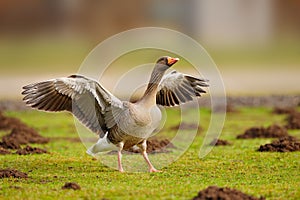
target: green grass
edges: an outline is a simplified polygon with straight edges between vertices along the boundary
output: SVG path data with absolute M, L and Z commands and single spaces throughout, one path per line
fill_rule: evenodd
M 66 140 L 59 140 L 43 145 L 32 145 L 49 149 L 50 154 L 20 156 L 16 155 L 0 156 L 0 168 L 14 168 L 29 174 L 29 179 L 18 179 L 10 178 L 0 179 L 0 199 L 99 199 L 103 198 L 112 199 L 190 199 L 196 195 L 198 191 L 212 185 L 234 188 L 257 197 L 261 195 L 269 199 L 300 199 L 300 193 L 299 185 L 300 181 L 299 168 L 300 152 L 284 153 L 262 153 L 255 151 L 260 145 L 272 141 L 268 139 L 236 140 L 236 135 L 240 134 L 247 128 L 251 126 L 266 126 L 274 123 L 283 124 L 284 116 L 272 114 L 268 108 L 241 108 L 240 112 L 227 114 L 225 125 L 221 137 L 232 142 L 233 146 L 224 146 L 216 147 L 203 159 L 198 158 L 199 150 L 209 123 L 209 110 L 201 109 L 201 125 L 204 129 L 201 134 L 196 137 L 193 143 L 180 159 L 163 169 L 161 173 L 120 173 L 103 165 L 98 161 L 85 154 L 85 147 L 80 143 L 71 142 Z M 18 117 L 23 121 L 39 130 L 43 136 L 52 137 L 78 137 L 74 125 L 73 119 L 70 114 L 60 113 L 53 114 L 33 111 L 25 112 L 7 112 L 8 115 Z M 169 127 L 177 123 L 179 112 L 175 110 L 168 110 L 168 120 L 165 126 Z M 76 182 L 83 188 L 77 191 L 61 189 L 65 182 Z M 160 135 L 173 135 L 165 127 Z M 295 136 L 300 136 L 300 132 L 298 130 L 288 132 Z M 18 189 L 10 187 L 14 185 L 22 187 Z M 154 160 L 158 154 L 149 158 Z M 2 131 L 2 135 L 6 133 Z

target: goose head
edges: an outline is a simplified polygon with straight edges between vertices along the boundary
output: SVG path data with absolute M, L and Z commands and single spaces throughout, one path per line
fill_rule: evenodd
M 178 61 L 179 61 L 179 58 L 173 58 L 168 56 L 164 56 L 162 57 L 157 60 L 155 68 L 160 71 L 164 72 L 165 71 L 173 65 Z

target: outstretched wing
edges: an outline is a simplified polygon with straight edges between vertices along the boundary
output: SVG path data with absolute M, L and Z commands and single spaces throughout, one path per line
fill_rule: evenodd
M 117 115 L 124 110 L 122 101 L 121 101 L 110 93 L 95 81 L 79 75 L 73 75 L 68 77 L 53 79 L 28 85 L 23 87 L 24 91 L 21 93 L 26 96 L 23 99 L 26 104 L 32 107 L 40 110 L 57 112 L 55 111 L 67 111 L 71 112 L 86 126 L 92 131 L 101 135 L 107 131 L 110 128 L 115 125 L 116 121 L 115 120 Z
M 174 70 L 168 74 L 164 75 L 159 85 L 159 89 L 156 96 L 156 103 L 163 106 L 174 106 L 191 101 L 196 97 L 200 97 L 202 93 L 206 93 L 206 91 L 202 88 L 204 87 L 208 87 L 207 80 L 201 79 L 188 75 L 183 74 Z

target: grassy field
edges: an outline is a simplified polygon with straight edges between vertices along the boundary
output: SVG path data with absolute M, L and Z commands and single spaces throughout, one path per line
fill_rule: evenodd
M 271 108 L 242 108 L 236 113 L 228 113 L 221 138 L 232 142 L 233 146 L 217 146 L 203 159 L 198 158 L 199 150 L 210 119 L 209 109 L 201 109 L 201 123 L 204 130 L 195 139 L 193 143 L 181 158 L 167 167 L 163 168 L 161 173 L 121 173 L 103 165 L 98 161 L 85 154 L 85 148 L 82 143 L 62 139 L 56 140 L 44 145 L 31 145 L 39 147 L 46 148 L 51 154 L 21 156 L 17 155 L 10 155 L 0 156 L 0 168 L 13 168 L 28 173 L 29 179 L 18 179 L 10 178 L 0 179 L 0 199 L 84 199 L 190 199 L 196 195 L 198 191 L 212 185 L 234 188 L 256 197 L 263 196 L 269 199 L 300 199 L 300 177 L 299 170 L 300 152 L 286 153 L 262 153 L 256 151 L 260 145 L 272 141 L 271 139 L 236 140 L 236 135 L 241 134 L 247 128 L 254 126 L 266 126 L 274 123 L 283 124 L 284 116 L 271 114 Z M 24 111 L 22 112 L 6 112 L 7 115 L 17 117 L 29 125 L 36 128 L 43 136 L 54 137 L 78 138 L 72 116 L 65 113 L 56 114 L 33 111 Z M 178 110 L 168 110 L 168 120 L 160 135 L 169 135 L 168 127 L 175 125 L 178 121 Z M 61 187 L 67 182 L 76 182 L 81 186 L 81 190 L 62 190 Z M 300 137 L 300 131 L 289 131 L 291 135 Z M 152 155 L 150 159 L 154 160 L 156 155 Z M 1 131 L 1 135 L 8 133 Z

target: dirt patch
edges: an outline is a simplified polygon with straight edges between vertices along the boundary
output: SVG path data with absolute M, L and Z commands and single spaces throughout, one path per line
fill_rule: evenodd
M 288 136 L 288 133 L 286 128 L 275 124 L 276 125 L 272 125 L 266 128 L 262 127 L 253 127 L 248 129 L 242 134 L 237 136 L 238 139 L 242 139 L 261 138 L 277 138 L 281 137 Z
M 209 144 L 212 146 L 220 146 L 233 145 L 231 143 L 225 140 L 217 139 L 216 138 Z
M 16 154 L 21 155 L 36 154 L 42 154 L 47 153 L 47 151 L 43 149 L 35 147 L 30 147 L 32 146 L 27 145 L 25 148 L 17 150 L 16 153 Z
M 23 149 L 21 149 L 21 145 L 32 143 L 44 144 L 49 142 L 49 139 L 42 136 L 34 129 L 29 127 L 18 119 L 16 118 L 8 117 L 4 116 L 0 111 L 0 129 L 3 130 L 10 130 L 12 131 L 8 134 L 2 137 L 2 141 L 0 143 L 0 154 L 6 154 L 10 151 L 6 150 L 9 149 L 18 150 L 16 154 L 23 155 L 34 153 L 44 153 L 45 150 L 28 146 Z
M 209 186 L 209 187 L 199 192 L 197 196 L 192 199 L 195 200 L 238 200 L 264 200 L 265 198 L 263 197 L 257 198 L 246 194 L 240 191 L 235 189 L 231 189 L 226 187 L 224 188 L 220 188 L 216 186 Z
M 273 109 L 273 113 L 276 114 L 291 114 L 295 112 L 296 112 L 296 111 L 294 107 L 274 107 Z
M 0 178 L 7 178 L 11 177 L 18 178 L 28 178 L 28 175 L 27 174 L 14 169 L 0 169 Z
M 169 148 L 176 148 L 168 139 L 164 139 L 160 140 L 156 138 L 151 139 L 147 140 L 147 153 L 168 153 L 170 152 Z M 127 150 L 123 153 L 129 152 L 130 153 L 140 153 L 140 149 L 137 149 L 131 148 Z
M 19 119 L 11 117 L 8 117 L 4 116 L 2 112 L 0 110 L 0 130 L 10 130 L 16 127 L 23 126 L 24 126 L 26 125 L 22 123 Z
M 0 145 L 0 155 L 1 155 L 11 154 L 12 153 L 8 150 L 4 148 L 3 149 Z
M 73 182 L 67 182 L 67 184 L 66 182 L 64 186 L 62 186 L 62 189 L 67 189 L 80 190 L 81 188 L 77 183 Z
M 7 149 L 20 149 L 21 147 L 18 141 L 17 141 L 12 138 L 6 137 L 5 136 L 2 138 L 2 142 L 0 142 L 0 147 Z
M 285 127 L 288 129 L 300 129 L 300 114 L 299 112 L 295 112 L 290 114 L 289 115 L 286 119 L 287 125 Z
M 161 140 L 154 138 L 153 139 L 147 140 L 147 153 L 166 153 L 171 151 L 166 148 L 177 148 L 167 139 L 163 139 Z
M 42 136 L 34 129 L 26 126 L 19 126 L 21 127 L 13 128 L 13 129 L 10 134 L 3 136 L 2 141 L 0 144 L 3 148 L 12 149 L 20 149 L 20 145 L 24 144 L 33 143 L 44 144 L 48 142 L 50 140 L 49 139 Z
M 300 151 L 300 142 L 295 137 L 287 136 L 289 137 L 278 138 L 280 139 L 276 140 L 269 144 L 261 145 L 258 150 L 258 151 L 263 152 L 287 152 Z
M 176 148 L 174 144 L 171 143 L 168 139 L 164 139 L 160 140 L 156 138 L 152 138 L 148 140 L 147 141 L 147 153 L 153 154 L 156 153 L 167 153 L 171 152 L 170 148 Z M 133 148 L 134 147 L 122 151 L 123 154 L 131 154 L 140 153 L 140 149 L 138 148 Z M 117 154 L 117 151 L 111 151 L 107 154 Z

